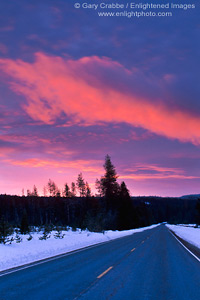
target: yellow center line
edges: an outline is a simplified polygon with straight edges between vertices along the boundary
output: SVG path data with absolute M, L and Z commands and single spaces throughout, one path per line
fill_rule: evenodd
M 107 269 L 102 273 L 98 276 L 96 277 L 99 279 L 105 275 L 107 273 L 114 267 L 112 266 Z
M 130 251 L 132 252 L 136 249 L 134 248 Z

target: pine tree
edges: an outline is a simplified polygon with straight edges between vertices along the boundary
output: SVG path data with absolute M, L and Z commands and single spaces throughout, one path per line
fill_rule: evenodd
M 6 221 L 4 217 L 2 217 L 0 221 L 0 243 L 1 243 L 5 244 L 10 242 L 9 236 L 12 232 L 12 229 Z
M 52 227 L 49 225 L 45 225 L 44 229 L 43 234 L 40 238 L 39 236 L 39 240 L 46 240 L 51 237 L 51 235 Z
M 68 198 L 66 197 L 70 197 L 70 189 L 67 183 L 65 183 L 63 195 L 64 195 L 64 197 Z
M 117 174 L 114 166 L 111 161 L 111 159 L 109 155 L 106 155 L 105 159 L 104 170 L 105 168 L 105 173 L 104 177 L 102 177 L 100 181 L 101 189 L 104 195 L 107 199 L 112 198 L 114 197 L 112 196 L 116 196 L 119 191 L 119 186 L 117 182 L 118 175 Z
M 50 179 L 49 180 L 47 186 L 49 193 L 50 196 L 55 197 L 56 197 L 57 193 L 58 193 L 58 189 L 55 183 L 55 182 Z
M 125 183 L 126 182 L 122 182 L 120 186 L 118 205 L 119 212 L 118 215 L 118 229 L 120 230 L 131 229 L 133 226 L 134 221 L 133 208 L 130 195 Z
M 59 189 L 57 187 L 56 196 L 57 197 L 61 197 L 61 193 Z
M 34 184 L 33 189 L 32 195 L 36 197 L 38 197 L 38 191 L 36 186 Z
M 120 195 L 119 193 L 120 197 L 120 198 L 124 199 L 129 200 L 130 198 L 129 190 L 128 190 L 126 185 L 124 181 L 123 181 L 120 186 Z
M 86 185 L 86 197 L 89 197 L 87 198 L 91 197 L 91 190 L 88 183 L 87 181 L 85 187 Z
M 54 234 L 54 238 L 59 239 L 60 239 L 64 238 L 65 234 L 62 234 L 62 231 L 58 225 L 56 228 L 56 233 Z
M 98 180 L 100 179 L 96 179 L 95 184 L 95 188 L 96 188 L 98 192 L 97 196 L 101 196 L 100 197 L 104 195 L 105 194 L 104 191 L 103 184 L 103 180 L 102 179 Z
M 76 196 L 76 186 L 74 182 L 72 182 L 71 185 L 71 196 L 74 197 Z
M 80 194 L 80 197 L 84 197 L 86 194 L 86 185 L 84 181 L 82 173 L 80 173 L 79 175 L 78 173 L 77 184 L 77 188 Z
M 18 233 L 16 233 L 15 239 L 16 243 L 21 243 L 22 242 L 22 238 L 20 237 Z

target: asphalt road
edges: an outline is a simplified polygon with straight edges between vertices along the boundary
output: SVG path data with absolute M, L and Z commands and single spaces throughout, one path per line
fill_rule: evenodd
M 118 300 L 200 300 L 200 262 L 187 251 L 172 235 L 164 225 L 155 228 L 81 251 L 67 256 L 6 275 L 0 277 L 0 300 L 7 300 L 11 299 L 18 300 L 51 300 L 92 299 L 105 300 L 109 299 Z

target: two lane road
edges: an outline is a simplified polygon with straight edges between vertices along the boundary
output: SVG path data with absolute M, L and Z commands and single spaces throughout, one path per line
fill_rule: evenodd
M 33 266 L 29 268 L 8 274 L 0 277 L 0 300 L 37 300 L 73 300 L 77 299 L 88 300 L 105 300 L 109 299 L 118 300 L 200 300 L 200 262 L 187 251 L 181 245 L 163 224 L 153 229 L 149 230 L 93 247 L 70 254 L 57 259 Z

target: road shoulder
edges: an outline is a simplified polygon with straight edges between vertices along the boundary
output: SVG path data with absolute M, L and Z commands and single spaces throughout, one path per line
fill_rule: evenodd
M 169 230 L 172 234 L 173 235 L 189 250 L 197 257 L 200 259 L 200 248 L 197 247 L 185 240 L 177 235 L 173 230 L 169 229 Z

